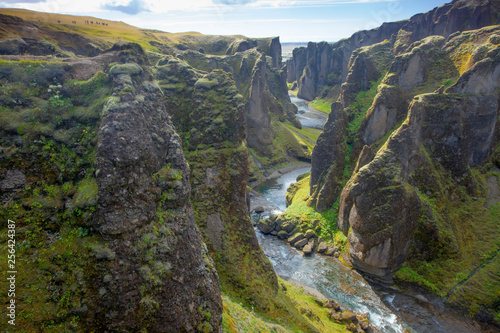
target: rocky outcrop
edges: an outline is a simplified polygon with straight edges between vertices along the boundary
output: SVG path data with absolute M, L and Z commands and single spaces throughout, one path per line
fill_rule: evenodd
M 313 161 L 311 179 L 311 194 L 317 208 L 321 211 L 328 210 L 338 197 L 339 187 L 343 186 L 345 159 L 349 158 L 348 170 L 354 170 L 361 152 L 364 146 L 378 145 L 376 149 L 380 147 L 379 141 L 396 128 L 396 124 L 401 123 L 406 116 L 408 106 L 415 91 L 433 87 L 437 82 L 451 82 L 459 76 L 456 63 L 463 55 L 465 47 L 460 48 L 461 43 L 470 43 L 473 39 L 477 45 L 469 45 L 474 49 L 479 45 L 488 43 L 485 39 L 492 33 L 490 29 L 475 33 L 473 38 L 469 33 L 449 35 L 448 30 L 435 28 L 444 36 L 432 36 L 417 40 L 410 36 L 414 33 L 418 35 L 424 34 L 416 23 L 423 19 L 414 17 L 410 20 L 386 24 L 377 29 L 354 34 L 350 39 L 331 45 L 321 44 L 322 54 L 329 54 L 321 64 L 325 65 L 319 69 L 315 44 L 310 43 L 307 49 L 294 50 L 295 57 L 286 66 L 304 65 L 302 78 L 297 81 L 303 98 L 312 99 L 317 96 L 316 87 L 325 85 L 325 77 L 337 78 L 338 84 L 342 82 L 339 100 L 342 104 L 336 108 L 346 108 L 349 125 L 349 134 L 346 128 L 344 133 L 348 145 L 353 148 L 346 157 L 345 142 L 332 131 L 325 131 L 314 149 L 312 156 Z M 451 20 L 467 21 L 457 10 L 466 12 L 472 17 L 481 17 L 475 24 L 486 24 L 490 21 L 481 14 L 485 7 L 494 5 L 487 1 L 475 3 L 477 14 L 470 14 L 471 7 L 461 1 L 456 1 L 452 4 L 442 6 L 439 12 L 433 12 L 436 18 Z M 384 72 L 388 72 L 373 101 L 363 101 L 360 93 L 369 90 L 374 82 L 380 79 Z M 473 59 L 482 59 L 491 47 L 481 46 L 474 53 Z M 395 45 L 402 46 L 401 35 L 407 36 L 406 46 L 395 51 Z M 329 156 L 336 151 L 335 166 Z M 294 78 L 293 69 L 288 76 L 289 81 Z M 315 74 L 320 69 L 323 73 L 320 78 Z M 449 37 L 450 41 L 445 44 L 445 37 Z M 406 52 L 395 57 L 396 52 Z M 332 67 L 328 65 L 333 61 L 336 65 Z M 371 103 L 371 107 L 361 103 Z M 346 63 L 346 54 L 350 60 Z M 327 72 L 334 67 L 334 72 Z
M 387 75 L 378 89 L 377 94 L 358 132 L 358 140 L 355 144 L 356 148 L 365 145 L 372 145 L 382 138 L 393 129 L 395 125 L 406 117 L 406 112 L 413 92 L 427 85 L 431 91 L 439 84 L 444 81 L 452 82 L 459 74 L 453 63 L 452 59 L 457 59 L 459 54 L 463 54 L 462 48 L 472 40 L 475 44 L 471 45 L 475 50 L 471 53 L 471 57 L 466 63 L 462 62 L 461 67 L 469 68 L 479 61 L 488 58 L 488 52 L 495 47 L 489 40 L 495 36 L 495 31 L 499 28 L 486 28 L 483 29 L 456 35 L 446 43 L 442 36 L 431 36 L 412 44 L 409 52 L 396 57 Z M 487 81 L 484 81 L 482 76 L 473 83 L 474 91 L 482 91 L 486 85 L 490 87 L 494 86 L 494 82 L 490 81 L 492 73 L 481 73 Z
M 171 52 L 186 51 L 194 51 L 210 55 L 232 55 L 252 49 L 257 48 L 266 55 L 272 58 L 272 66 L 277 69 L 281 69 L 281 44 L 278 37 L 264 38 L 250 38 L 239 35 L 230 36 L 214 35 L 196 35 L 187 33 L 178 35 L 179 43 L 175 45 L 176 51 L 170 49 Z
M 450 86 L 458 78 L 460 68 L 470 68 L 476 63 L 491 58 L 491 53 L 496 48 L 494 42 L 498 32 L 498 27 L 488 27 L 483 29 L 456 34 L 447 42 L 440 36 L 431 36 L 412 44 L 408 52 L 397 56 L 394 60 L 382 82 L 378 87 L 377 92 L 370 107 L 363 105 L 368 110 L 357 131 L 349 134 L 346 140 L 351 147 L 349 169 L 357 171 L 363 165 L 367 164 L 387 138 L 389 134 L 397 128 L 406 117 L 408 108 L 412 98 L 416 92 L 429 92 L 438 91 L 443 82 Z M 370 50 L 381 48 L 384 43 L 360 49 L 354 53 L 367 52 L 367 56 L 353 58 L 352 68 L 347 80 L 342 87 L 343 105 L 346 109 L 351 123 L 361 107 L 359 107 L 360 102 L 353 103 L 353 93 L 361 91 L 362 83 L 368 80 L 362 79 L 370 74 L 358 69 L 366 67 L 366 63 L 372 63 Z M 327 136 L 325 131 L 324 141 L 320 139 L 313 153 L 316 161 L 323 160 L 320 156 L 327 156 L 325 151 L 338 151 L 338 148 L 323 149 L 325 143 L 332 145 L 336 140 L 340 145 L 345 144 L 333 135 Z M 322 161 L 312 165 L 311 189 L 317 188 L 319 179 L 316 175 L 324 171 L 326 166 Z M 477 79 L 471 84 L 477 91 L 481 91 L 480 87 L 495 86 L 490 74 L 482 73 L 487 80 Z M 334 178 L 342 179 L 344 170 L 338 168 Z M 314 200 L 320 193 L 316 190 L 311 192 Z M 372 149 L 364 151 L 371 154 L 360 154 L 365 146 Z M 335 196 L 328 201 L 328 206 L 336 200 Z M 464 56 L 464 52 L 470 53 L 470 58 Z M 349 89 L 355 87 L 352 94 Z M 441 94 L 446 87 L 442 86 Z M 357 81 L 350 78 L 358 77 Z
M 95 226 L 104 238 L 106 252 L 112 254 L 102 261 L 97 269 L 102 276 L 95 286 L 98 292 L 96 319 L 102 329 L 111 330 L 118 329 L 135 330 L 146 327 L 152 331 L 170 331 L 218 330 L 221 324 L 222 303 L 219 290 L 217 274 L 196 226 L 190 200 L 189 168 L 183 155 L 181 141 L 170 121 L 167 111 L 160 101 L 161 92 L 152 80 L 151 74 L 136 63 L 117 64 L 110 71 L 113 81 L 114 95 L 106 102 L 100 127 L 97 154 L 97 181 L 99 192 L 97 215 Z M 135 49 L 122 46 L 122 53 Z
M 393 129 L 395 125 L 405 117 L 408 104 L 405 99 L 402 89 L 397 86 L 380 85 L 376 96 L 373 103 L 360 127 L 358 134 L 360 136 L 361 144 L 370 146 L 385 136 L 389 131 Z
M 299 90 L 297 96 L 307 100 L 313 100 L 321 88 L 326 85 L 340 84 L 340 77 L 335 75 L 329 75 L 341 68 L 343 59 L 341 54 L 337 50 L 333 49 L 325 41 L 317 44 L 310 42 L 306 48 L 298 48 L 293 51 L 293 57 L 287 61 L 287 81 L 292 82 L 297 81 Z
M 257 149 L 260 154 L 265 156 L 269 156 L 271 152 L 271 147 L 273 139 L 272 132 L 270 129 L 271 123 L 271 116 L 269 112 L 269 103 L 271 99 L 268 93 L 266 93 L 266 61 L 264 56 L 262 56 L 255 65 L 252 76 L 249 99 L 249 110 L 247 118 L 247 128 L 248 134 L 247 138 L 249 146 Z
M 346 147 L 345 138 L 347 134 L 347 117 L 340 102 L 332 104 L 332 108 L 323 131 L 320 135 L 312 154 L 312 162 L 310 184 L 310 193 L 316 200 L 315 206 L 318 211 L 327 211 L 335 201 L 342 190 L 342 179 L 345 166 Z
M 500 68 L 499 63 L 500 55 L 499 57 L 500 51 L 497 47 L 486 53 L 484 59 L 480 59 L 467 71 L 462 75 L 455 85 L 446 90 L 447 93 L 458 93 L 481 94 L 493 94 L 500 84 Z
M 282 65 L 282 60 L 281 56 L 282 52 L 281 44 L 279 38 L 280 37 L 276 37 L 271 39 L 271 41 L 269 45 L 269 50 L 267 53 L 272 59 L 272 67 L 278 70 L 281 69 Z
M 281 52 L 281 46 L 278 38 L 270 40 L 269 45 L 265 46 L 265 53 L 254 48 L 225 57 L 206 55 L 192 51 L 186 51 L 178 56 L 194 68 L 209 72 L 217 68 L 232 73 L 236 86 L 246 102 L 247 141 L 249 147 L 254 149 L 258 155 L 268 158 L 276 151 L 273 141 L 276 137 L 276 133 L 272 124 L 273 119 L 283 122 L 287 120 L 300 127 L 300 123 L 295 116 L 297 109 L 291 102 L 288 94 L 288 90 L 285 80 L 286 71 L 275 68 L 281 66 L 281 56 L 277 54 Z
M 406 117 L 406 112 L 408 107 L 412 89 L 426 84 L 437 78 L 430 79 L 428 75 L 438 76 L 438 72 L 433 63 L 438 61 L 438 57 L 445 58 L 450 57 L 441 50 L 444 45 L 444 38 L 439 36 L 431 36 L 413 44 L 409 52 L 396 57 L 383 81 L 383 84 L 378 87 L 377 94 L 361 125 L 357 135 L 356 150 L 361 146 L 373 144 L 382 138 L 393 129 L 395 125 Z M 447 75 L 454 76 L 456 69 L 452 66 L 450 61 L 445 64 L 441 61 L 441 71 L 448 71 Z
M 388 69 L 394 58 L 392 51 L 392 45 L 387 41 L 356 49 L 352 55 L 348 66 L 349 70 L 345 83 L 342 84 L 340 100 L 344 106 L 348 106 L 355 102 L 356 96 L 359 92 L 369 90 L 373 81 L 377 81 Z
M 472 1 L 456 0 L 448 4 L 443 5 L 423 14 L 418 14 L 407 20 L 390 23 L 385 23 L 375 29 L 357 32 L 349 38 L 333 44 L 319 43 L 310 43 L 306 49 L 302 48 L 294 51 L 293 56 L 287 63 L 288 74 L 287 78 L 288 82 L 297 81 L 299 92 L 298 96 L 308 100 L 314 99 L 325 85 L 332 87 L 345 82 L 348 74 L 351 55 L 357 48 L 371 45 L 388 40 L 394 47 L 395 55 L 405 52 L 412 43 L 433 35 L 439 35 L 446 38 L 456 32 L 475 29 L 495 24 L 497 14 L 500 8 L 500 3 L 496 0 L 476 0 Z

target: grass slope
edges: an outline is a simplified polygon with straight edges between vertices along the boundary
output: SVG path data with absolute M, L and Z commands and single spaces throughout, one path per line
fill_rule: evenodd
M 238 302 L 227 295 L 223 295 L 223 330 L 228 333 L 265 332 L 323 332 L 327 333 L 344 332 L 346 331 L 345 325 L 336 323 L 329 318 L 328 309 L 317 304 L 318 298 L 305 294 L 302 288 L 298 288 L 279 278 L 280 285 L 280 289 L 276 297 L 276 305 L 271 308 L 268 314 L 259 313 L 252 308 Z

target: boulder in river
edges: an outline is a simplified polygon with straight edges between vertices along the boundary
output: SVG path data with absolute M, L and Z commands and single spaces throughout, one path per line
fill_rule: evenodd
M 271 233 L 274 229 L 274 223 L 270 220 L 269 219 L 263 220 L 265 219 L 260 219 L 257 224 L 257 227 L 262 233 L 267 234 Z
M 264 212 L 266 210 L 261 206 L 257 206 L 259 207 L 255 207 L 254 210 L 255 213 L 260 214 Z
M 312 254 L 313 250 L 313 245 L 309 243 L 303 248 L 303 252 L 305 256 L 310 256 Z
M 321 242 L 318 247 L 317 250 L 318 253 L 325 253 L 328 249 L 328 245 L 327 245 L 323 242 Z
M 305 238 L 302 239 L 298 241 L 294 244 L 294 247 L 298 249 L 302 249 L 307 243 L 308 245 L 308 240 Z
M 306 256 L 310 256 L 314 250 L 315 248 L 315 243 L 314 238 L 310 238 L 308 242 L 303 249 L 304 255 Z
M 288 239 L 288 243 L 289 242 L 291 246 L 293 246 L 299 241 L 305 239 L 305 238 L 304 234 L 300 233 L 297 233 Z
M 332 256 L 339 250 L 334 246 L 330 246 L 325 252 L 325 255 Z

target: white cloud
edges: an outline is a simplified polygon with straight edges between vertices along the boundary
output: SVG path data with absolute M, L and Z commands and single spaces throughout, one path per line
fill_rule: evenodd
M 266 8 L 286 8 L 309 7 L 325 7 L 346 4 L 383 2 L 398 1 L 396 0 L 177 0 L 173 1 L 155 0 L 142 0 L 142 7 L 150 10 L 155 13 L 166 13 L 178 11 L 192 12 L 211 11 L 225 12 L 230 11 L 244 10 L 249 8 L 253 9 Z M 0 3 L 8 7 L 15 7 L 47 12 L 63 12 L 67 13 L 88 12 L 101 12 L 111 1 L 116 8 L 125 8 L 130 4 L 131 0 L 87 0 L 83 1 L 63 0 L 0 0 Z M 113 9 L 109 5 L 107 9 Z

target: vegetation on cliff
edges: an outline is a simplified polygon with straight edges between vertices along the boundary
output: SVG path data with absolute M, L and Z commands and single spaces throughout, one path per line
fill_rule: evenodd
M 382 66 L 382 75 L 362 88 L 371 74 L 363 69 L 371 58 L 359 59 L 359 51 L 353 51 L 345 83 L 339 96 L 341 103 L 333 103 L 331 116 L 313 151 L 310 187 L 310 197 L 303 198 L 318 212 L 334 210 L 334 224 L 339 210 L 337 227 L 348 237 L 347 251 L 355 268 L 386 281 L 393 275 L 401 289 L 415 284 L 442 297 L 449 304 L 465 310 L 470 315 L 491 322 L 498 322 L 498 299 L 499 281 L 493 272 L 497 269 L 499 221 L 497 207 L 498 179 L 497 150 L 498 142 L 497 119 L 498 77 L 496 73 L 498 61 L 498 25 L 452 35 L 447 40 L 440 36 L 430 36 L 398 48 L 394 60 Z M 291 196 L 292 207 L 297 200 Z

